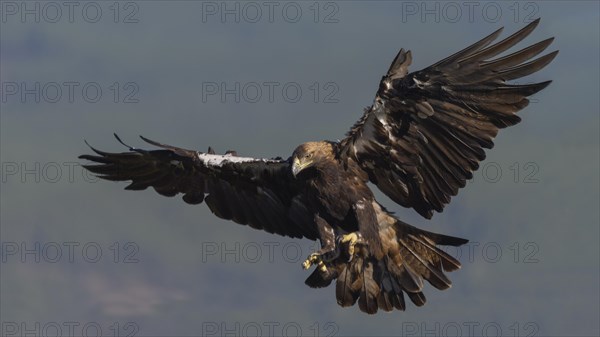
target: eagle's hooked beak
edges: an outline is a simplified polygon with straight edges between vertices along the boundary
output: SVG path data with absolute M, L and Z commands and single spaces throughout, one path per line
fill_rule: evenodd
M 312 164 L 312 161 L 303 161 L 300 159 L 296 157 L 294 157 L 292 167 L 292 172 L 294 177 L 295 177 L 304 169 Z

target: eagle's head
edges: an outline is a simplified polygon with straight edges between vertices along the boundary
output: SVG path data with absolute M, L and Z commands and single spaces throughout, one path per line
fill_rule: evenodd
M 332 143 L 324 141 L 319 142 L 309 142 L 299 145 L 294 151 L 292 157 L 292 172 L 295 177 L 302 171 L 313 166 L 317 168 L 334 160 L 335 157 Z

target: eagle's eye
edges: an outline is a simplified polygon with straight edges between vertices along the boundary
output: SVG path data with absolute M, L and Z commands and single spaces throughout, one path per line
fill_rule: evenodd
M 312 153 L 307 153 L 306 155 L 305 153 L 305 158 L 307 158 L 307 159 L 312 157 Z

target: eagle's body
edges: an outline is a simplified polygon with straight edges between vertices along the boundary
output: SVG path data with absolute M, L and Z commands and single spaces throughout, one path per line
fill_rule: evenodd
M 346 223 L 347 231 L 354 231 L 358 229 L 356 221 L 352 224 L 345 221 L 348 217 L 352 218 L 349 213 L 353 204 L 366 192 L 363 187 L 366 181 L 348 171 L 335 157 L 333 150 L 333 144 L 326 142 L 305 143 L 295 151 L 294 156 L 302 157 L 309 153 L 314 153 L 312 156 L 313 164 L 310 169 L 305 169 L 297 175 L 298 180 L 303 181 L 304 190 L 311 208 L 315 209 L 319 214 L 323 214 L 327 221 L 333 224 L 342 226 Z
M 310 142 L 299 145 L 289 158 L 263 159 L 239 157 L 233 152 L 221 155 L 184 149 L 155 142 L 142 137 L 147 142 L 162 149 L 150 151 L 129 147 L 130 152 L 110 153 L 93 149 L 97 155 L 79 156 L 97 164 L 83 166 L 107 180 L 132 182 L 125 189 L 140 190 L 152 187 L 161 195 L 172 196 L 182 193 L 184 202 L 192 204 L 205 202 L 213 213 L 222 218 L 269 232 L 296 238 L 320 239 L 322 249 L 309 256 L 302 266 L 318 265 L 305 282 L 312 287 L 325 287 L 336 279 L 336 299 L 341 306 L 349 306 L 358 303 L 361 310 L 368 313 L 405 309 L 404 293 L 417 305 L 424 305 L 424 279 L 438 289 L 446 289 L 452 284 L 444 273 L 460 268 L 460 263 L 436 246 L 441 245 L 459 246 L 467 240 L 421 230 L 404 223 L 378 203 L 368 185 L 372 183 L 396 203 L 413 209 L 426 218 L 431 218 L 434 211 L 440 212 L 478 168 L 499 129 L 517 124 L 521 119 L 515 114 L 529 104 L 527 97 L 545 88 L 551 81 L 529 84 L 511 84 L 507 82 L 536 72 L 552 61 L 558 51 L 531 60 L 551 44 L 551 38 L 502 57 L 497 56 L 525 38 L 539 24 L 539 19 L 504 40 L 493 44 L 501 29 L 470 46 L 420 71 L 407 73 L 412 57 L 410 52 L 400 51 L 380 83 L 374 102 L 341 142 Z
M 341 161 L 339 154 L 339 144 L 327 141 L 304 143 L 295 150 L 292 156 L 292 161 L 302 164 L 310 163 L 309 167 L 301 171 L 296 177 L 303 183 L 304 193 L 307 197 L 307 202 L 310 208 L 315 210 L 315 222 L 319 228 L 320 238 L 325 252 L 334 249 L 335 233 L 360 231 L 369 243 L 368 247 L 372 253 L 380 258 L 382 257 L 382 248 L 379 238 L 376 214 L 373 206 L 374 196 L 367 184 L 368 176 L 353 160 Z

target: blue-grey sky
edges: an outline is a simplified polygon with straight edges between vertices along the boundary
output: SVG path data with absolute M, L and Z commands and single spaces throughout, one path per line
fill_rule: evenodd
M 3 335 L 25 335 L 26 329 L 45 335 L 89 334 L 156 336 L 163 335 L 326 335 L 345 336 L 483 335 L 590 336 L 599 334 L 599 58 L 599 4 L 595 1 L 462 2 L 406 1 L 293 2 L 107 1 L 75 2 L 1 1 L 0 102 L 1 209 L 0 320 Z M 505 37 L 539 16 L 543 21 L 521 47 L 555 35 L 551 50 L 560 49 L 559 55 L 547 68 L 522 81 L 554 80 L 521 114 L 524 122 L 500 133 L 475 177 L 444 210 L 429 221 L 377 194 L 382 203 L 408 223 L 432 231 L 468 238 L 472 242 L 459 250 L 447 250 L 461 260 L 464 268 L 449 275 L 454 286 L 443 293 L 427 285 L 427 304 L 419 309 L 410 303 L 406 311 L 366 316 L 355 307 L 343 309 L 336 304 L 334 287 L 316 290 L 302 284 L 309 273 L 300 269 L 301 260 L 315 248 L 314 242 L 278 237 L 216 218 L 205 205 L 187 206 L 179 197 L 165 198 L 151 191 L 123 191 L 124 183 L 99 182 L 83 174 L 77 156 L 88 151 L 84 139 L 99 148 L 114 151 L 124 150 L 111 136 L 115 131 L 130 145 L 143 145 L 137 135 L 184 147 L 205 150 L 209 145 L 221 152 L 234 148 L 241 156 L 286 157 L 304 140 L 340 139 L 373 99 L 379 80 L 400 48 L 413 50 L 412 70 L 424 68 L 503 26 Z

